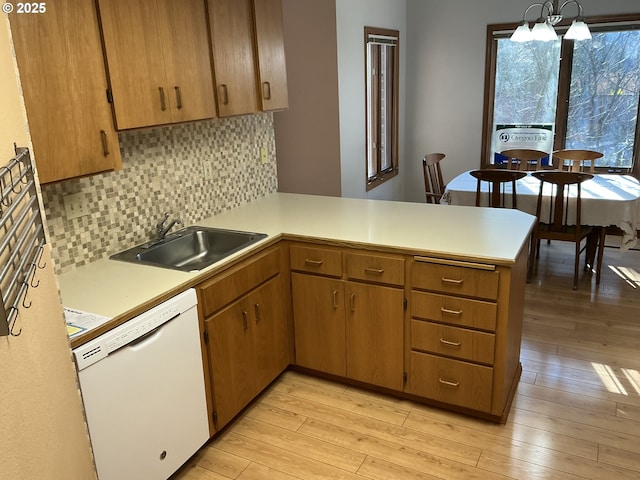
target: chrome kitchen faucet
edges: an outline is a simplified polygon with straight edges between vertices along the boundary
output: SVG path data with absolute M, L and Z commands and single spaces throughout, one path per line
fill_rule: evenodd
M 165 213 L 162 219 L 158 222 L 156 226 L 157 238 L 159 240 L 164 240 L 165 236 L 171 229 L 176 224 L 183 225 L 182 219 L 177 218 L 172 221 L 166 226 L 163 224 L 169 219 L 170 215 L 169 213 Z

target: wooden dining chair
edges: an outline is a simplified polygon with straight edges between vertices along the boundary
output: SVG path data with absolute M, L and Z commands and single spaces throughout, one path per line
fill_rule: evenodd
M 507 158 L 507 169 L 512 170 L 519 170 L 523 171 L 530 170 L 540 170 L 543 168 L 542 159 L 549 156 L 549 154 L 543 151 L 528 149 L 508 149 L 499 153 Z
M 444 192 L 446 186 L 443 180 L 440 163 L 445 157 L 445 154 L 441 153 L 433 153 L 425 155 L 423 159 L 423 168 L 426 202 L 438 204 Z
M 531 279 L 535 260 L 539 257 L 540 240 L 544 239 L 571 242 L 575 244 L 574 274 L 573 289 L 577 289 L 580 255 L 586 248 L 592 248 L 595 241 L 599 249 L 597 257 L 596 285 L 599 285 L 602 260 L 602 254 L 603 242 L 598 241 L 602 229 L 581 225 L 581 184 L 585 181 L 593 178 L 592 174 L 577 172 L 551 171 L 543 171 L 531 173 L 540 181 L 536 212 L 537 221 L 532 234 L 528 273 L 528 280 Z M 550 218 L 544 221 L 541 217 L 544 183 L 552 184 L 555 192 L 550 199 Z M 569 208 L 570 188 L 576 186 L 575 205 L 571 205 L 572 216 L 569 216 Z M 585 271 L 589 268 L 585 260 Z M 584 247 L 581 243 L 586 239 Z
M 469 174 L 477 179 L 476 197 L 475 206 L 481 206 L 481 190 L 482 182 L 488 182 L 488 206 L 492 207 L 507 208 L 507 203 L 506 201 L 507 195 L 505 187 L 511 182 L 511 197 L 510 208 L 517 208 L 516 181 L 526 176 L 526 172 L 511 170 L 488 169 L 472 170 Z
M 574 172 L 582 172 L 595 173 L 595 160 L 599 158 L 603 157 L 603 153 L 591 150 L 569 149 L 562 149 L 553 153 L 553 157 L 558 159 L 563 163 L 559 163 L 559 168 Z

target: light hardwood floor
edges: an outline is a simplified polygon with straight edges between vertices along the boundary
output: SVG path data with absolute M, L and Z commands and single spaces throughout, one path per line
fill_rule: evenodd
M 521 357 L 523 373 L 507 423 L 499 425 L 292 372 L 285 373 L 220 436 L 209 442 L 174 476 L 175 480 L 215 480 L 372 479 L 376 480 L 547 479 L 640 479 L 640 251 L 621 253 L 615 248 L 606 248 L 601 285 L 596 291 L 595 279 L 583 274 L 578 291 L 573 291 L 571 247 L 560 242 L 542 245 L 537 274 L 526 290 L 525 322 Z

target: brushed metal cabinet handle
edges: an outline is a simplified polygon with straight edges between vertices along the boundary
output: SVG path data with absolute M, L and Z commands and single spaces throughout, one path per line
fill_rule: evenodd
M 228 89 L 226 84 L 221 84 L 219 88 L 222 97 L 222 101 L 223 105 L 228 105 L 229 103 Z
M 254 303 L 254 310 L 256 319 L 256 323 L 259 323 L 261 320 L 261 315 L 260 304 L 256 303 L 255 305 Z
M 271 98 L 271 91 L 270 82 L 265 81 L 264 83 L 263 81 L 263 98 L 267 100 L 270 100 Z
M 453 382 L 447 381 L 441 378 L 439 378 L 439 383 L 450 387 L 457 388 L 461 385 L 460 384 L 459 382 Z
M 110 154 L 108 141 L 107 132 L 104 130 L 100 130 L 101 138 L 103 149 L 103 155 L 106 157 Z
M 442 307 L 441 308 L 441 312 L 445 314 L 454 315 L 460 315 L 464 312 L 461 310 L 453 310 Z
M 336 290 L 335 289 L 332 293 L 333 304 L 333 308 L 336 309 L 338 308 L 337 297 L 338 291 Z
M 441 280 L 444 283 L 454 284 L 459 285 L 463 284 L 464 279 L 449 279 L 451 278 L 442 277 Z
M 243 330 L 247 331 L 249 326 L 248 323 L 248 314 L 246 311 L 242 311 L 243 329 Z
M 157 87 L 159 88 L 160 102 L 161 109 L 162 111 L 166 111 L 167 107 L 166 108 L 166 103 L 165 92 L 163 87 Z
M 175 86 L 174 89 L 175 89 L 176 99 L 176 106 L 178 110 L 182 109 L 183 107 L 181 94 L 181 90 L 179 86 Z
M 442 338 L 440 338 L 440 343 L 441 343 L 448 346 L 458 347 L 461 346 L 461 342 L 456 342 L 448 341 Z
M 306 258 L 305 257 L 304 263 L 310 265 L 316 266 L 320 266 L 323 264 L 323 260 L 314 260 Z
M 375 274 L 377 275 L 381 275 L 384 273 L 384 269 L 383 268 L 377 269 L 367 267 L 364 269 L 365 273 Z

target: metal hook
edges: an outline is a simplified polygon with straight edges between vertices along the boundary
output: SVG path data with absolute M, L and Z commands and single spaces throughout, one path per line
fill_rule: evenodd
M 15 328 L 19 314 L 19 310 L 14 306 L 12 306 L 11 311 L 9 315 L 9 327 L 10 335 L 15 337 L 19 336 L 22 332 L 22 328 L 20 328 L 16 333 Z
M 40 264 L 43 256 L 44 250 L 44 244 L 39 245 L 39 251 L 36 257 L 35 263 L 39 269 L 43 269 L 47 266 L 46 262 L 42 265 Z
M 20 185 L 20 188 L 16 191 L 15 189 L 16 185 L 14 185 L 14 181 L 12 171 L 11 169 L 8 169 L 10 177 L 11 187 L 14 194 L 18 194 L 21 192 L 22 188 Z
M 24 297 L 22 297 L 22 306 L 25 308 L 29 309 L 33 303 L 30 299 L 28 306 L 26 302 L 27 300 L 27 293 L 29 293 L 29 289 L 27 287 L 27 289 L 24 293 Z M 30 285 L 28 284 L 24 284 L 28 287 Z
M 6 187 L 5 182 L 5 173 L 2 171 L 6 169 L 9 174 L 11 173 L 9 169 L 5 166 L 0 167 L 0 189 L 1 187 L 0 196 L 0 203 L 8 207 L 11 206 L 12 200 L 8 196 L 4 196 L 4 191 Z
M 30 168 L 30 166 L 23 162 L 26 162 L 27 157 L 26 155 L 22 155 L 18 158 L 18 162 L 20 178 L 21 183 L 25 184 L 26 186 L 29 182 L 29 178 L 28 175 Z M 22 166 L 24 166 L 25 170 L 23 174 L 23 171 Z
M 22 297 L 22 301 L 21 303 L 23 308 L 27 309 L 31 308 L 32 304 L 32 302 L 30 299 L 28 304 L 26 303 L 29 290 L 29 284 L 28 277 L 30 276 L 30 272 L 27 272 L 27 274 L 25 278 L 22 283 L 22 287 L 19 293 Z
M 37 268 L 37 263 L 34 261 L 32 264 L 32 268 L 30 268 L 30 275 L 29 286 L 32 288 L 36 288 L 40 285 L 40 281 L 38 278 L 38 281 L 34 284 Z

